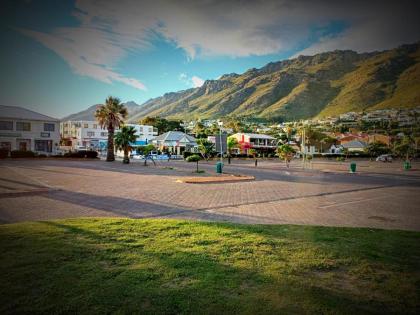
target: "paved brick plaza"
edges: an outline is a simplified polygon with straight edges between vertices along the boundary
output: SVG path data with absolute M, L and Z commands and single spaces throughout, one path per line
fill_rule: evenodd
M 357 174 L 345 173 L 345 165 L 328 164 L 328 168 L 316 166 L 313 170 L 304 171 L 297 167 L 287 169 L 279 161 L 261 162 L 256 169 L 251 161 L 235 162 L 223 170 L 233 173 L 255 176 L 256 181 L 215 184 L 189 184 L 176 182 L 181 176 L 191 176 L 195 163 L 189 164 L 181 161 L 161 162 L 156 166 L 150 165 L 146 167 L 139 163 L 124 165 L 120 162 L 57 160 L 0 160 L 0 223 L 6 223 L 30 220 L 40 220 L 87 216 L 94 216 L 186 218 L 190 219 L 272 224 L 303 224 L 337 226 L 353 226 L 397 229 L 420 230 L 420 173 L 416 171 L 405 173 L 388 166 L 385 172 L 373 165 Z M 215 162 L 203 163 L 201 168 L 206 170 L 206 174 L 213 174 Z

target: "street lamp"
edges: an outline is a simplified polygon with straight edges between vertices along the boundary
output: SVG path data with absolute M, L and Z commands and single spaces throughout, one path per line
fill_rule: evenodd
M 223 154 L 222 137 L 222 130 L 223 122 L 219 120 L 218 122 L 219 128 L 219 133 L 220 149 L 220 161 L 223 162 Z

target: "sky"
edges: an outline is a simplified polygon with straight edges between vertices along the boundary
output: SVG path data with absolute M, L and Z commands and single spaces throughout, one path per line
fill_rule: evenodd
M 213 80 L 227 73 L 242 73 L 251 68 L 259 68 L 270 62 L 339 49 L 349 49 L 364 52 L 388 49 L 420 40 L 420 2 L 404 0 L 393 1 L 281 0 L 230 1 L 202 0 L 104 1 L 0 0 L 0 68 L 3 74 L 0 78 L 0 104 L 25 107 L 58 118 L 83 110 L 92 105 L 104 102 L 105 98 L 110 95 L 118 97 L 123 101 L 133 101 L 139 104 L 165 93 L 201 86 L 205 80 Z

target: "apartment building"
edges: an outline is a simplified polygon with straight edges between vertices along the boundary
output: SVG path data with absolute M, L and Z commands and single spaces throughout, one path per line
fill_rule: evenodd
M 58 148 L 60 140 L 59 125 L 59 120 L 21 107 L 9 106 L 0 105 L 0 145 L 1 149 L 9 151 L 17 150 L 26 151 L 31 151 L 48 155 L 55 154 Z
M 60 131 L 62 142 L 62 148 L 66 150 L 83 150 L 87 149 L 98 150 L 106 149 L 108 137 L 108 130 L 101 127 L 97 121 L 64 121 L 60 123 Z M 157 136 L 158 130 L 152 126 L 145 125 L 127 124 L 128 126 L 132 126 L 136 129 L 136 133 L 138 137 L 135 145 L 145 145 Z M 118 128 L 117 130 L 114 132 L 118 132 Z

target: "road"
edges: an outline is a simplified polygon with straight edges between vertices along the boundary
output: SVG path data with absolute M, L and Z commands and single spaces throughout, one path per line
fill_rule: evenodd
M 235 161 L 224 168 L 224 172 L 256 176 L 254 181 L 212 184 L 189 184 L 176 182 L 181 176 L 191 176 L 196 164 L 179 161 L 161 162 L 144 166 L 140 162 L 124 165 L 120 162 L 61 160 L 6 160 L 0 161 L 0 222 L 9 223 L 30 220 L 40 220 L 64 218 L 101 216 L 141 218 L 150 217 L 271 224 L 293 224 L 360 227 L 413 230 L 420 231 L 420 173 L 416 171 L 404 172 L 398 169 L 399 165 L 391 166 L 373 165 L 359 168 L 360 173 L 348 174 L 346 164 L 330 163 L 327 168 L 314 164 L 312 169 L 304 170 L 295 162 L 289 170 L 279 161 L 260 161 L 258 167 L 254 167 L 253 161 Z M 200 168 L 206 171 L 203 176 L 214 175 L 214 162 L 200 162 Z

